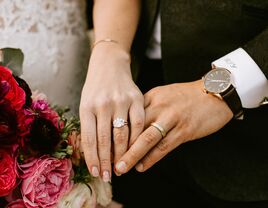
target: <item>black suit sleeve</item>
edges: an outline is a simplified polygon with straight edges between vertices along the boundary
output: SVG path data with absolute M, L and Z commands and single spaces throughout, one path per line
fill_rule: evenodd
M 266 29 L 243 47 L 247 52 L 254 60 L 258 65 L 261 69 L 265 75 L 268 80 L 268 28 L 266 28 Z
M 87 5 L 86 9 L 87 17 L 88 29 L 92 29 L 93 27 L 93 21 L 92 17 L 93 7 L 93 0 L 87 0 Z

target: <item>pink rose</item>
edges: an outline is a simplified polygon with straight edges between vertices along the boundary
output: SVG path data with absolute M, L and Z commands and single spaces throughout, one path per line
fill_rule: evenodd
M 12 202 L 7 205 L 6 208 L 26 208 L 26 207 L 22 199 L 18 199 L 18 200 Z
M 41 207 L 46 208 L 50 208 L 55 207 L 60 197 L 65 193 L 70 190 L 73 184 L 71 180 L 73 174 L 71 161 L 68 159 L 58 159 L 46 156 L 43 156 L 30 162 L 22 165 L 20 167 L 22 171 L 22 182 L 21 189 L 23 200 L 27 208 Z
M 16 187 L 17 177 L 17 168 L 15 160 L 16 159 L 12 156 L 13 154 L 6 150 L 0 149 L 0 197 L 5 196 L 6 196 Z

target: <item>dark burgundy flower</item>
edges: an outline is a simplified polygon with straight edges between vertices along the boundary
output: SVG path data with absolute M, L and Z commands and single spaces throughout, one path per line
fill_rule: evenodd
M 41 117 L 37 117 L 33 122 L 31 128 L 30 134 L 28 138 L 28 141 L 30 146 L 33 151 L 36 151 L 42 154 L 46 154 L 55 151 L 56 146 L 60 143 L 61 139 L 61 136 L 59 131 L 51 121 Z
M 3 98 L 4 98 L 8 91 L 9 91 L 10 87 L 9 83 L 6 81 L 1 81 L 0 84 L 0 102 L 1 102 Z
M 3 145 L 7 145 L 15 143 L 17 140 L 17 126 L 16 113 L 11 107 L 8 101 L 0 103 L 0 144 Z
M 21 88 L 23 89 L 26 94 L 26 100 L 25 105 L 29 107 L 30 105 L 31 107 L 32 100 L 31 95 L 32 97 L 32 93 L 30 88 L 26 81 L 20 78 L 21 77 L 14 76 L 14 77 L 18 83 Z
M 5 207 L 5 206 L 7 203 L 4 198 L 1 198 L 0 196 L 0 207 Z

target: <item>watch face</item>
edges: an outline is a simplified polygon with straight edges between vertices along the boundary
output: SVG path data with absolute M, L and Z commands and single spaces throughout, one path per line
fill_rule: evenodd
M 219 93 L 223 92 L 229 88 L 231 84 L 231 74 L 227 69 L 221 68 L 216 68 L 207 73 L 204 78 L 204 84 L 205 88 L 208 92 L 215 93 L 219 94 Z

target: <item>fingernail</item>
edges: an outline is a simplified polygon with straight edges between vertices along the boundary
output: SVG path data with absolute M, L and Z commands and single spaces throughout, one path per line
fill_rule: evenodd
M 110 176 L 110 175 L 109 171 L 104 171 L 103 174 L 103 181 L 106 182 L 110 182 L 111 181 Z
M 98 177 L 99 175 L 99 171 L 97 167 L 95 166 L 93 166 L 92 169 L 92 176 L 94 177 Z
M 137 171 L 142 172 L 144 168 L 143 164 L 142 163 L 138 163 L 135 167 Z
M 126 163 L 123 161 L 119 161 L 121 162 L 117 163 L 116 168 L 117 172 L 121 173 L 121 174 L 126 172 L 127 166 L 126 168 Z

